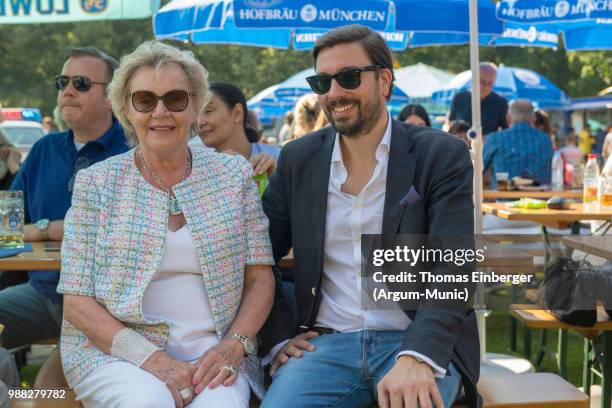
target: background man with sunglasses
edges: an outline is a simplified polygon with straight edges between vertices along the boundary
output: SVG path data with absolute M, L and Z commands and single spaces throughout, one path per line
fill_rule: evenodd
M 298 312 L 297 327 L 290 327 L 289 308 L 278 289 L 273 310 L 261 334 L 261 352 L 273 356 L 271 369 L 272 383 L 262 404 L 264 408 L 283 406 L 306 407 L 369 407 L 377 399 L 381 407 L 427 406 L 450 407 L 462 384 L 473 407 L 478 399 L 475 386 L 479 371 L 479 344 L 474 313 L 464 304 L 453 310 L 428 309 L 410 310 L 364 310 L 360 304 L 361 234 L 424 234 L 473 234 L 472 167 L 468 151 L 464 143 L 438 130 L 401 123 L 391 119 L 385 104 L 391 95 L 393 82 L 392 56 L 381 36 L 363 26 L 353 25 L 331 30 L 317 40 L 313 52 L 316 74 L 307 79 L 332 125 L 285 145 L 263 198 L 264 209 L 270 221 L 270 235 L 276 262 L 293 247 L 295 292 Z
M 73 185 L 76 172 L 94 163 L 128 150 L 123 129 L 113 117 L 105 86 L 110 82 L 118 64 L 115 59 L 92 47 L 71 48 L 61 75 L 55 78 L 55 85 L 58 90 L 57 102 L 62 118 L 69 128 L 67 132 L 49 134 L 35 144 L 12 184 L 10 189 L 24 191 L 25 223 L 24 233 L 26 241 L 61 241 L 63 237 L 63 220 L 71 202 Z M 27 283 L 0 290 L 0 321 L 6 326 L 1 340 L 4 347 L 11 348 L 41 340 L 59 337 L 62 319 L 62 298 L 56 291 L 59 278 L 59 271 L 30 271 Z

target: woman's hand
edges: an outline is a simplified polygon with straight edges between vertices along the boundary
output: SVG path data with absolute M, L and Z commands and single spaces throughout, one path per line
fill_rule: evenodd
M 182 408 L 190 403 L 195 396 L 192 380 L 196 367 L 192 364 L 174 359 L 164 352 L 158 351 L 150 356 L 141 367 L 155 376 L 165 383 L 174 398 L 176 407 Z M 180 391 L 184 389 L 189 389 L 191 394 L 190 398 L 182 398 Z
M 245 350 L 243 345 L 238 340 L 224 338 L 219 344 L 206 351 L 196 364 L 197 369 L 193 378 L 192 384 L 194 385 L 196 394 L 200 394 L 208 385 L 210 389 L 215 389 L 218 385 L 231 386 L 235 382 L 238 376 L 239 369 L 243 362 Z M 233 371 L 227 368 L 232 367 Z
M 276 168 L 276 161 L 272 155 L 265 153 L 259 153 L 252 156 L 249 161 L 253 167 L 254 173 L 256 175 L 264 173 L 271 175 Z

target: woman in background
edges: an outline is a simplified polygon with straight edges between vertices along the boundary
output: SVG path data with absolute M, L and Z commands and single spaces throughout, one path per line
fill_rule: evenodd
M 430 117 L 425 108 L 418 104 L 411 104 L 404 107 L 398 116 L 398 120 L 400 121 L 418 126 L 422 126 L 431 127 Z
M 276 168 L 276 161 L 280 152 L 280 148 L 276 146 L 257 143 L 260 138 L 259 132 L 248 125 L 248 110 L 243 92 L 237 87 L 231 84 L 218 82 L 210 85 L 211 98 L 203 113 L 200 115 L 198 135 L 204 144 L 220 152 L 238 154 L 242 155 L 251 163 L 255 175 L 266 173 L 270 175 Z

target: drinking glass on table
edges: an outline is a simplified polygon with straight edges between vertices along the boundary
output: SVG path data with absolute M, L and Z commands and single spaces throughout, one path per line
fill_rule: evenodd
M 496 175 L 496 182 L 497 190 L 500 191 L 507 191 L 511 190 L 511 181 L 509 178 L 509 173 L 507 172 L 497 172 Z
M 0 191 L 0 217 L 1 221 L 0 228 L 0 248 L 24 248 L 23 236 L 24 216 L 24 203 L 22 191 Z

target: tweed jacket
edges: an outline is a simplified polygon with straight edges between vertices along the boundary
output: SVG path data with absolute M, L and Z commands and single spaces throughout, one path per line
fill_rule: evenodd
M 58 293 L 91 296 L 116 318 L 161 348 L 165 348 L 169 334 L 168 323 L 148 320 L 143 316 L 142 303 L 145 290 L 158 269 L 165 246 L 169 209 L 167 195 L 147 182 L 140 173 L 134 162 L 134 149 L 80 171 L 77 175 L 71 207 L 65 219 L 61 274 Z M 193 146 L 193 167 L 190 176 L 173 188 L 194 240 L 204 282 L 219 339 L 226 333 L 237 314 L 242 295 L 245 265 L 273 264 L 268 233 L 268 221 L 264 214 L 252 176 L 252 168 L 243 157 L 220 154 L 208 148 Z M 61 350 L 64 371 L 70 386 L 74 387 L 89 373 L 102 365 L 120 360 L 97 349 L 77 327 L 64 320 L 62 329 Z M 242 368 L 257 395 L 263 394 L 261 364 L 256 358 L 246 358 Z

